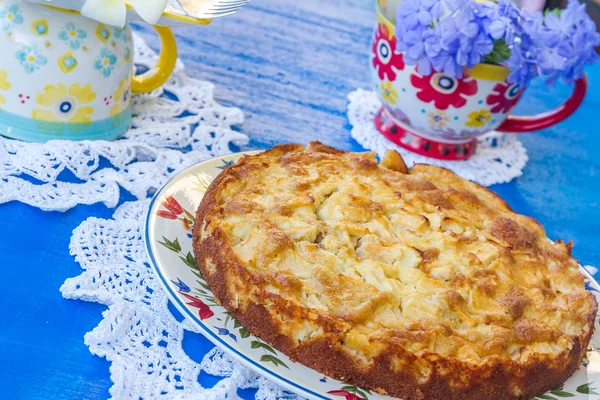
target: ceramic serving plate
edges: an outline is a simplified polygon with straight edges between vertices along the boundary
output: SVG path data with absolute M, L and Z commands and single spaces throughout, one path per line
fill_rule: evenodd
M 150 205 L 146 223 L 146 246 L 154 270 L 178 310 L 197 325 L 208 339 L 244 365 L 293 392 L 310 399 L 383 400 L 392 398 L 327 377 L 290 359 L 247 331 L 222 307 L 218 305 L 201 274 L 195 267 L 195 260 L 192 249 L 192 228 L 194 224 L 195 212 L 210 182 L 226 167 L 233 164 L 246 153 L 238 153 L 202 162 L 179 173 L 156 194 Z M 600 351 L 594 350 L 600 347 L 600 334 L 596 333 L 582 366 L 565 384 L 538 398 L 548 400 L 564 398 L 581 399 L 600 399 Z M 585 287 L 600 298 L 600 285 L 582 268 L 587 278 Z

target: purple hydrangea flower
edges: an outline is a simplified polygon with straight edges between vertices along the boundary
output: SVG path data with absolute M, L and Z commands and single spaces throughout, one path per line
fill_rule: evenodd
M 520 19 L 520 10 L 517 8 L 512 0 L 501 0 L 497 2 L 496 8 L 498 11 L 499 15 L 504 16 L 508 18 L 513 21 Z
M 496 7 L 487 7 L 493 10 L 489 16 L 489 23 L 488 30 L 491 37 L 497 40 L 503 38 L 508 45 L 513 45 L 520 15 L 519 11 L 512 0 L 500 0 Z
M 537 63 L 541 74 L 548 75 L 547 84 L 553 84 L 560 76 L 566 83 L 571 84 L 583 75 L 584 66 L 596 62 L 598 58 L 594 48 L 600 43 L 600 36 L 596 31 L 596 26 L 586 11 L 585 4 L 581 4 L 578 0 L 570 0 L 566 9 L 559 14 L 549 13 L 544 19 L 540 37 L 541 41 L 537 45 L 539 52 Z
M 413 29 L 419 27 L 428 27 L 436 20 L 442 17 L 443 13 L 443 9 L 439 0 L 405 0 L 397 10 L 397 21 L 402 21 L 402 24 L 408 29 Z
M 600 45 L 600 34 L 596 33 L 596 27 L 579 0 L 569 0 L 567 8 L 559 12 L 531 14 L 516 7 L 512 0 L 499 0 L 494 4 L 472 0 L 405 0 L 398 6 L 396 23 L 397 49 L 404 53 L 404 61 L 409 65 L 416 65 L 419 74 L 428 75 L 434 71 L 441 72 L 460 79 L 464 68 L 471 68 L 484 61 L 501 63 L 511 69 L 509 80 L 525 87 L 534 76 L 547 74 L 550 85 L 560 77 L 569 84 L 583 75 L 584 66 L 595 62 L 599 59 L 593 47 Z

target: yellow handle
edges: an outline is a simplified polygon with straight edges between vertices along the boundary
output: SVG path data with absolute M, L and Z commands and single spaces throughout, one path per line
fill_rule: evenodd
M 140 75 L 133 75 L 131 88 L 133 93 L 147 93 L 159 88 L 168 80 L 172 73 L 176 64 L 177 56 L 177 48 L 175 36 L 169 27 L 161 26 L 154 26 L 161 40 L 161 50 L 157 64 L 152 68 L 146 72 Z

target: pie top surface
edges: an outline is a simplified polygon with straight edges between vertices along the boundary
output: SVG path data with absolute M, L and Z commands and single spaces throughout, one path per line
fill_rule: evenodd
M 549 240 L 539 222 L 515 213 L 495 194 L 442 168 L 419 164 L 407 171 L 398 155 L 388 154 L 379 165 L 373 153 L 342 153 L 315 142 L 308 146 L 286 145 L 246 158 L 226 170 L 212 192 L 210 204 L 198 213 L 203 218 L 202 239 L 218 231 L 254 284 L 235 283 L 235 299 L 228 299 L 230 306 L 243 308 L 248 300 L 267 304 L 284 301 L 281 332 L 297 343 L 332 334 L 356 362 L 365 364 L 394 344 L 417 356 L 434 354 L 476 365 L 491 360 L 524 363 L 541 355 L 547 359 L 571 349 L 578 338 L 589 337 L 597 307 L 594 297 L 584 289 L 584 278 L 570 252 L 570 246 Z M 212 260 L 207 270 L 219 268 Z

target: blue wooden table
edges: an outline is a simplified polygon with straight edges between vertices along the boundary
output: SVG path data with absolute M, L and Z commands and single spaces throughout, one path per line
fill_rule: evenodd
M 258 148 L 289 141 L 304 142 L 316 139 L 346 149 L 362 150 L 350 137 L 346 114 L 347 94 L 358 87 L 369 88 L 368 59 L 369 43 L 375 15 L 369 0 L 340 0 L 325 2 L 314 0 L 256 0 L 234 16 L 217 21 L 205 28 L 177 30 L 179 49 L 189 75 L 215 82 L 217 100 L 224 104 L 241 108 L 247 118 L 241 130 L 252 138 L 249 147 Z M 0 207 L 0 399 L 103 399 L 109 397 L 109 362 L 90 354 L 83 342 L 83 335 L 98 324 L 104 307 L 97 304 L 62 299 L 58 289 L 65 279 L 80 274 L 81 269 L 69 254 L 68 246 L 72 230 L 88 217 L 111 218 L 113 211 L 103 205 L 79 206 L 65 213 L 44 212 L 22 204 L 10 203 Z M 600 65 L 588 69 L 590 91 L 581 109 L 569 120 L 552 129 L 521 136 L 531 159 L 522 177 L 510 183 L 492 187 L 517 211 L 534 217 L 545 224 L 549 237 L 575 241 L 574 254 L 583 264 L 600 265 L 600 137 L 598 133 L 600 102 L 600 69 Z M 570 89 L 562 85 L 550 90 L 536 81 L 519 104 L 519 113 L 539 112 L 557 104 L 567 97 Z M 186 333 L 184 346 L 191 357 L 199 362 L 212 345 L 199 334 Z M 217 380 L 203 373 L 199 378 L 203 386 L 213 386 Z M 138 29 L 149 43 L 156 42 L 149 29 Z M 253 391 L 243 391 L 242 398 L 253 399 Z M 131 196 L 125 193 L 121 201 L 132 200 Z

